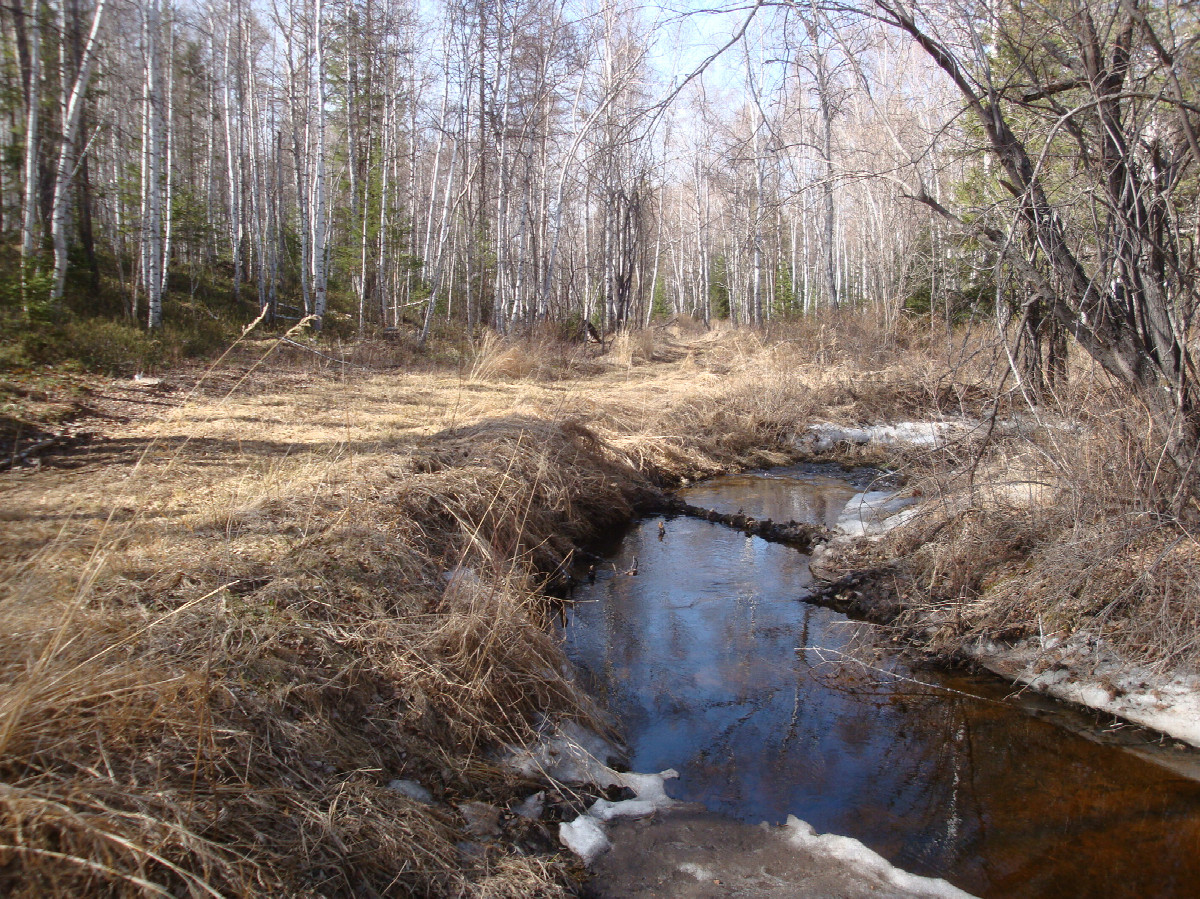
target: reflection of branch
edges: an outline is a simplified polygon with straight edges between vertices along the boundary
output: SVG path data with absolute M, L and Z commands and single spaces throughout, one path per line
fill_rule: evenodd
M 928 682 L 869 664 L 861 659 L 839 650 L 816 646 L 798 646 L 796 652 L 813 652 L 825 664 L 841 664 L 851 662 L 866 670 L 882 675 L 886 675 L 894 680 L 912 684 L 938 691 L 952 694 L 979 701 L 1007 707 L 1006 702 L 985 697 L 939 684 Z M 826 658 L 826 653 L 839 657 L 838 659 L 832 660 Z

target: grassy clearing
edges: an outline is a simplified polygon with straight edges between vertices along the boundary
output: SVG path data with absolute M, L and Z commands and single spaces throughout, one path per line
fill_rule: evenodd
M 15 470 L 0 478 L 0 682 L 0 888 L 10 895 L 314 895 L 559 896 L 572 891 L 582 871 L 553 848 L 553 816 L 570 810 L 565 793 L 540 824 L 515 818 L 481 833 L 461 810 L 473 801 L 504 809 L 546 784 L 520 780 L 496 761 L 502 745 L 530 741 L 545 718 L 605 722 L 573 680 L 548 624 L 554 610 L 538 589 L 574 548 L 617 530 L 654 491 L 714 473 L 790 461 L 796 436 L 815 420 L 857 425 L 949 414 L 996 415 L 990 440 L 927 452 L 854 451 L 853 458 L 898 466 L 933 510 L 904 529 L 838 560 L 847 569 L 886 562 L 886 585 L 901 599 L 896 631 L 947 657 L 972 639 L 1095 632 L 1134 659 L 1193 666 L 1200 660 L 1197 542 L 1176 508 L 1142 419 L 1090 371 L 1073 371 L 1072 393 L 1030 415 L 1011 397 L 995 398 L 996 358 L 979 339 L 924 330 L 879 331 L 859 320 L 814 321 L 765 334 L 703 330 L 685 322 L 616 340 L 605 354 L 540 337 L 440 345 L 422 356 L 403 342 L 312 346 L 272 342 L 244 344 L 201 382 L 181 373 L 152 388 L 121 381 L 73 385 L 104 416 L 89 447 L 41 470 Z M 423 805 L 388 787 L 394 779 L 415 779 L 432 790 L 436 804 Z
M 458 805 L 477 800 L 504 808 L 536 789 L 497 765 L 499 746 L 530 740 L 543 718 L 599 719 L 568 673 L 536 586 L 576 547 L 621 526 L 655 486 L 790 458 L 792 437 L 814 416 L 848 415 L 868 389 L 927 402 L 928 371 L 913 369 L 913 352 L 896 345 L 846 369 L 853 323 L 813 340 L 811 334 L 702 333 L 686 324 L 626 339 L 604 357 L 546 339 L 439 349 L 449 366 L 385 345 L 310 350 L 276 343 L 245 345 L 192 392 L 167 382 L 144 394 L 124 383 L 90 386 L 96 406 L 115 410 L 87 449 L 60 468 L 10 473 L 0 484 L 4 570 L 0 608 L 0 884 L 9 895 L 562 895 L 579 871 L 553 851 L 543 824 L 506 823 L 502 834 L 472 835 Z M 437 804 L 423 805 L 387 787 L 401 777 L 429 786 Z

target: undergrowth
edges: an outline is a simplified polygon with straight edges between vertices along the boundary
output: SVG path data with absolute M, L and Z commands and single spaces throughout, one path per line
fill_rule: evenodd
M 887 563 L 889 589 L 899 590 L 903 612 L 894 625 L 936 655 L 953 659 L 976 642 L 1034 640 L 1038 646 L 1055 646 L 1077 635 L 1101 640 L 1129 662 L 1150 665 L 1165 672 L 1200 668 L 1200 552 L 1194 507 L 1179 508 L 1179 485 L 1171 478 L 1163 438 L 1147 426 L 1147 417 L 1124 391 L 1114 389 L 1092 370 L 1075 370 L 1070 388 L 1032 409 L 1014 400 L 980 430 L 987 438 L 945 449 L 914 463 L 911 489 L 925 502 L 923 514 L 876 545 L 858 547 L 839 561 L 844 570 Z
M 994 398 L 995 360 L 978 336 L 911 328 L 883 332 L 852 314 L 755 333 L 703 329 L 684 320 L 614 339 L 605 351 L 543 334 L 416 347 L 411 341 L 264 341 L 230 357 L 187 402 L 95 441 L 107 464 L 9 475 L 0 485 L 0 550 L 5 561 L 0 613 L 0 888 L 10 895 L 563 896 L 574 889 L 582 869 L 554 849 L 554 820 L 505 819 L 500 833 L 472 833 L 461 806 L 478 801 L 504 810 L 549 783 L 522 779 L 500 764 L 505 746 L 533 742 L 546 722 L 570 718 L 603 729 L 605 718 L 573 680 L 540 587 L 568 568 L 574 550 L 615 534 L 656 490 L 719 472 L 795 461 L 797 438 L 816 420 L 852 425 L 954 414 L 1014 421 L 1015 403 Z M 1116 396 L 1094 392 L 1037 421 L 996 429 L 991 441 L 887 458 L 936 509 L 874 549 L 905 565 L 908 610 L 898 625 L 945 651 L 970 639 L 1099 627 L 1123 645 L 1171 662 L 1195 658 L 1194 542 L 1154 500 L 1152 452 Z M 427 805 L 388 785 L 416 780 L 434 795 Z

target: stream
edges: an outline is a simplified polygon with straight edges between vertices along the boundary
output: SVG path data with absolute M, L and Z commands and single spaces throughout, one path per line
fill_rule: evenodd
M 977 896 L 1195 896 L 1200 889 L 1200 770 L 1195 753 L 1165 746 L 1133 729 L 1106 729 L 1087 714 L 1026 693 L 990 676 L 911 668 L 900 655 L 880 650 L 867 625 L 804 600 L 812 581 L 806 555 L 706 520 L 648 518 L 634 525 L 596 573 L 596 582 L 577 589 L 565 629 L 569 655 L 621 724 L 634 771 L 679 770 L 671 795 L 740 821 L 780 823 L 791 813 L 822 831 L 853 836 L 908 872 L 944 878 Z M 687 502 L 724 512 L 831 525 L 852 496 L 865 488 L 864 473 L 849 476 L 832 466 L 812 465 L 716 479 L 682 492 Z

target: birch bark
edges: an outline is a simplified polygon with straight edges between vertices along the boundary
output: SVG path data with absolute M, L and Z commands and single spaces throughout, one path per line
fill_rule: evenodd
M 329 226 L 327 218 L 327 202 L 326 143 L 325 139 L 326 117 L 325 73 L 324 66 L 325 38 L 323 25 L 324 11 L 323 0 L 313 0 L 313 74 L 310 86 L 311 108 L 310 117 L 315 133 L 315 155 L 311 190 L 312 210 L 311 214 L 312 284 L 314 327 L 318 330 L 322 328 L 327 308 L 328 248 Z
M 51 228 L 54 253 L 54 270 L 50 302 L 57 307 L 61 303 L 68 261 L 67 254 L 67 233 L 69 196 L 75 168 L 75 150 L 86 91 L 95 57 L 99 31 L 104 18 L 107 0 L 97 0 L 87 40 L 82 51 L 78 68 L 68 90 L 68 81 L 64 77 L 60 105 L 62 143 L 55 171 Z
M 22 211 L 21 270 L 21 295 L 23 311 L 28 314 L 30 310 L 30 284 L 36 243 L 38 160 L 39 145 L 38 136 L 41 87 L 41 36 L 37 0 L 30 0 L 30 10 L 24 14 L 29 24 L 28 33 L 29 60 L 26 93 L 27 108 L 23 168 L 24 185 Z

